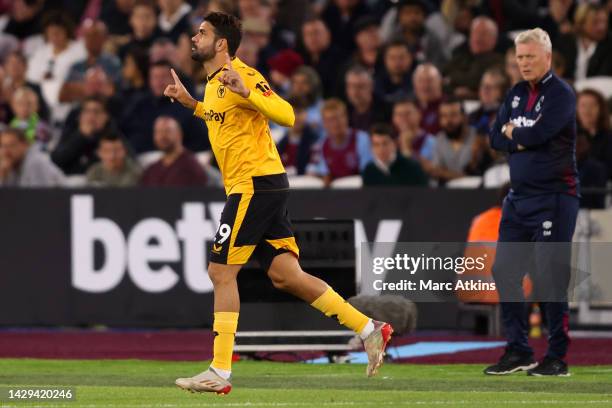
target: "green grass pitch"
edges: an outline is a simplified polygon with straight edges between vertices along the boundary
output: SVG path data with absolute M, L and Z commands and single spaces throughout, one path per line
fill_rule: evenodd
M 481 372 L 483 367 L 479 365 L 429 365 L 385 364 L 376 378 L 365 378 L 365 366 L 357 364 L 333 365 L 321 365 L 294 363 L 240 362 L 234 365 L 233 391 L 228 395 L 192 394 L 174 387 L 174 378 L 181 376 L 191 376 L 206 367 L 206 363 L 127 360 L 66 360 L 0 359 L 0 388 L 31 386 L 63 386 L 76 387 L 76 401 L 17 403 L 1 401 L 0 406 L 76 407 L 257 407 L 371 407 L 375 408 L 412 406 L 421 407 L 515 407 L 612 407 L 612 366 L 571 367 L 572 376 L 568 378 L 531 378 L 522 373 L 507 377 L 486 377 Z

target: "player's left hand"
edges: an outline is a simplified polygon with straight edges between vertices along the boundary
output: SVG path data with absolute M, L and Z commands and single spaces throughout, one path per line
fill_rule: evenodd
M 222 73 L 219 77 L 219 81 L 230 90 L 235 93 L 240 95 L 245 98 L 249 97 L 250 91 L 246 86 L 243 80 L 238 73 L 238 72 L 233 69 L 232 63 L 229 54 L 226 54 L 226 60 L 227 70 L 222 72 Z
M 505 126 L 505 129 L 504 136 L 509 139 L 512 140 L 512 132 L 515 127 L 515 126 L 512 122 L 508 122 Z

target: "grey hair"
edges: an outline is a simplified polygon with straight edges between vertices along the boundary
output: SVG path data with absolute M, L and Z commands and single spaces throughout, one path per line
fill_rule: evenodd
M 349 74 L 356 75 L 365 75 L 371 81 L 373 81 L 373 77 L 371 73 L 363 66 L 358 64 L 351 66 L 347 72 L 346 71 L 345 77 L 348 77 Z
M 538 27 L 530 30 L 523 31 L 517 35 L 514 41 L 515 45 L 533 42 L 539 44 L 543 47 L 546 52 L 552 52 L 552 44 L 549 36 L 546 31 Z

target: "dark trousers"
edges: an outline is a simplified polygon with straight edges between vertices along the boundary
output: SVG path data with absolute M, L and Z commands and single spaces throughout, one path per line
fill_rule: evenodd
M 567 293 L 571 275 L 571 243 L 575 228 L 579 205 L 579 198 L 566 194 L 546 194 L 523 198 L 516 198 L 511 192 L 504 201 L 495 263 L 493 269 L 493 274 L 500 297 L 502 320 L 508 344 L 507 349 L 528 354 L 534 354 L 528 343 L 528 309 L 525 303 L 522 284 L 524 277 L 528 272 L 534 284 L 533 301 L 538 301 L 547 323 L 549 336 L 547 356 L 561 359 L 565 357 L 569 345 Z

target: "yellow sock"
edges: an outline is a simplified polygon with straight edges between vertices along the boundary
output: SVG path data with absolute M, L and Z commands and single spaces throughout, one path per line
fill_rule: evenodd
M 231 371 L 232 356 L 233 352 L 235 334 L 237 329 L 239 313 L 233 312 L 215 312 L 214 317 L 213 330 L 215 334 L 213 352 L 214 357 L 211 365 L 212 367 L 224 370 Z
M 336 316 L 340 324 L 345 326 L 357 333 L 361 332 L 369 321 L 369 318 L 355 308 L 346 301 L 329 286 L 326 291 L 310 305 L 319 310 L 329 317 Z

